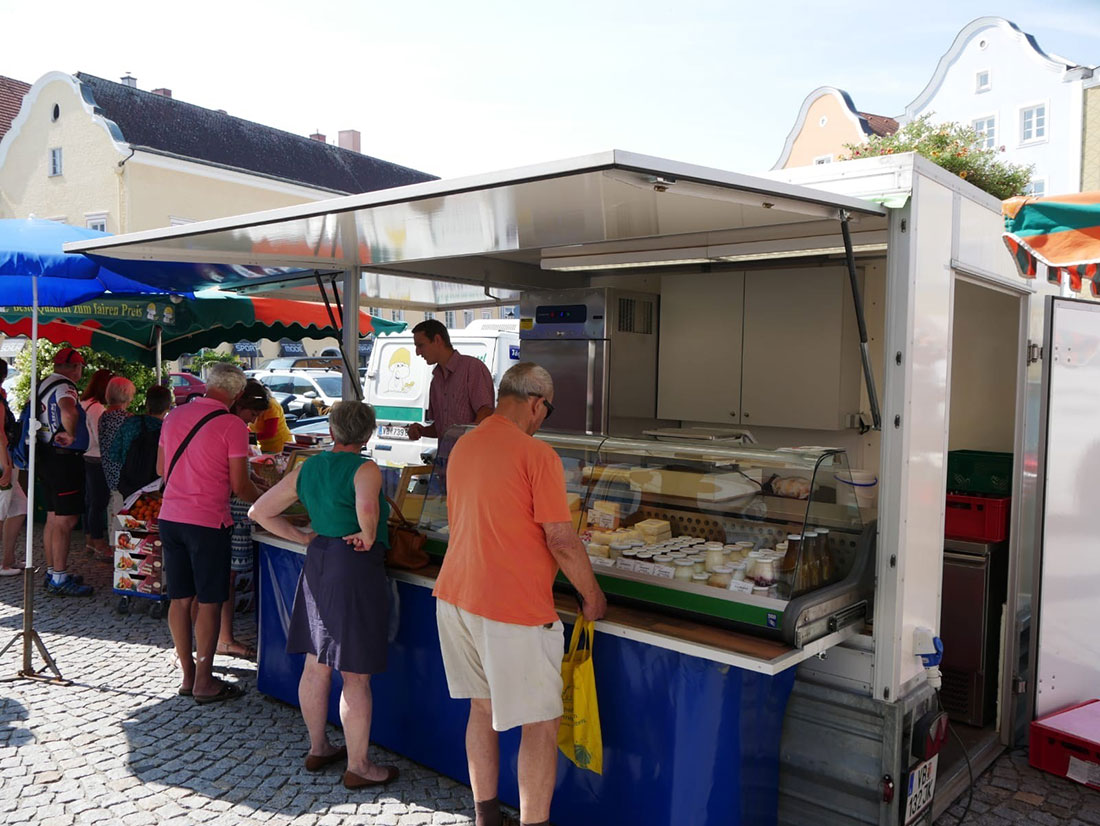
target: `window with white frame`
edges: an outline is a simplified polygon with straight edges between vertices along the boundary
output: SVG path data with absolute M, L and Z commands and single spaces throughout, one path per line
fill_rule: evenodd
M 382 317 L 382 309 L 378 307 L 369 307 L 368 310 L 369 314 L 376 317 Z
M 400 309 L 392 309 L 391 312 L 391 321 L 405 321 L 405 314 L 404 310 Z
M 86 228 L 102 232 L 107 232 L 107 212 L 99 212 L 97 213 L 85 213 L 85 224 Z
M 492 312 L 494 311 L 487 309 L 483 309 L 481 312 L 481 319 L 490 319 L 493 317 Z
M 435 320 L 435 313 L 430 311 L 424 311 L 424 320 Z
M 1043 178 L 1034 178 L 1029 184 L 1024 194 L 1037 197 L 1044 197 L 1046 193 L 1046 180 Z
M 463 312 L 463 326 L 465 327 L 470 325 L 474 319 L 474 315 L 473 311 L 467 310 Z
M 1046 137 L 1046 108 L 1045 103 L 1021 109 L 1020 126 L 1020 139 L 1023 143 L 1044 140 Z
M 63 166 L 62 147 L 49 148 L 49 177 L 61 176 L 63 172 Z
M 991 88 L 991 74 L 990 70 L 987 69 L 981 70 L 976 73 L 976 83 L 975 88 L 978 93 L 989 91 Z
M 977 119 L 973 121 L 973 128 L 979 137 L 979 146 L 983 148 L 990 149 L 995 148 L 996 142 L 996 137 L 995 116 L 990 116 Z
M 455 311 L 445 311 L 444 316 L 444 323 L 447 328 L 450 329 L 455 327 L 456 320 Z

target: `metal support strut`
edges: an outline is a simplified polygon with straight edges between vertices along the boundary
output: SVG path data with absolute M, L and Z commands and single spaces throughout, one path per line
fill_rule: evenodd
M 849 213 L 842 211 L 840 220 L 847 265 L 855 312 L 859 330 L 862 366 L 872 417 L 872 430 L 881 431 L 881 413 L 870 360 L 868 337 L 863 304 L 856 271 L 854 254 L 849 225 Z

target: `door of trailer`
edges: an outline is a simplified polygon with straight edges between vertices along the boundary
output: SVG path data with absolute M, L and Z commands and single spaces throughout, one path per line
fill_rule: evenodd
M 1100 303 L 1048 296 L 1045 309 L 1046 329 L 1042 355 L 1043 375 L 1038 476 L 1040 487 L 1037 675 L 1035 690 L 1035 717 L 1096 697 L 1100 679 L 1100 640 L 1095 631 L 1095 604 L 1100 575 L 1096 522 L 1093 518 L 1100 486 L 1100 423 L 1096 419 L 1097 399 L 1100 394 Z

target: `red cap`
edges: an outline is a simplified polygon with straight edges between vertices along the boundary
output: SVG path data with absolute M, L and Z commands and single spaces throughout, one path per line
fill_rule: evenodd
M 79 351 L 72 347 L 64 347 L 55 354 L 53 361 L 55 365 L 70 364 L 85 364 L 85 360 Z

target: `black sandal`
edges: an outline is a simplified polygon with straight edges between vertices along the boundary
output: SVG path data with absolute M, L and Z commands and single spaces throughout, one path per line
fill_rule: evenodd
M 203 696 L 199 695 L 192 695 L 197 704 L 207 704 L 226 701 L 236 699 L 240 697 L 245 693 L 237 684 L 221 681 L 221 688 L 216 694 Z

